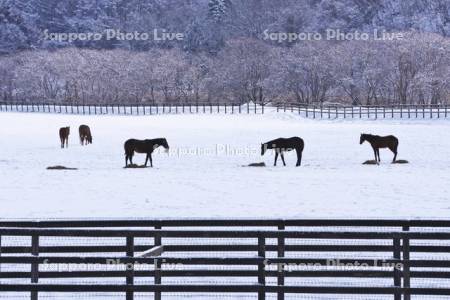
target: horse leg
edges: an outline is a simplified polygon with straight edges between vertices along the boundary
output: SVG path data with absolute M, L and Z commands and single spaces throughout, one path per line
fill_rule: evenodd
M 125 158 L 125 167 L 129 166 L 128 165 L 128 156 L 126 153 Z
M 66 138 L 66 148 L 68 148 L 68 138 Z
M 278 157 L 278 152 L 275 152 L 274 166 L 276 166 Z
M 60 138 L 61 144 L 61 148 L 64 148 L 64 142 L 63 138 Z
M 149 156 L 150 162 L 150 167 L 153 167 L 152 159 L 152 155 L 150 152 Z
M 394 162 L 392 163 L 396 162 L 397 155 L 398 153 L 396 148 L 393 147 L 389 149 L 394 153 L 394 157 L 392 162 Z
M 147 154 L 145 162 L 145 166 L 147 166 L 147 163 L 149 158 L 149 154 Z
M 297 166 L 301 166 L 302 156 L 302 152 L 297 150 L 297 162 L 296 166 L 299 167 Z
M 284 167 L 285 166 L 286 166 L 284 158 L 284 155 L 282 151 L 280 154 Z
M 373 148 L 375 158 L 375 162 L 377 162 L 378 161 L 377 156 L 377 149 L 375 148 Z
M 380 155 L 380 151 L 381 150 L 377 149 L 378 161 L 379 162 L 381 162 Z

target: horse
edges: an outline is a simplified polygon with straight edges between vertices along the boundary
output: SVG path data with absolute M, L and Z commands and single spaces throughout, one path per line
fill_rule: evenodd
M 165 148 L 166 152 L 168 152 L 169 146 L 165 138 L 158 138 L 156 139 L 148 139 L 144 140 L 130 139 L 126 141 L 124 145 L 125 153 L 125 162 L 126 162 L 125 166 L 128 166 L 128 159 L 130 162 L 130 164 L 133 164 L 132 159 L 134 152 L 141 153 L 145 153 L 147 154 L 145 162 L 145 167 L 150 159 L 150 167 L 153 167 L 152 160 L 152 153 L 157 147 L 161 146 Z
M 59 135 L 61 143 L 61 148 L 65 148 L 64 147 L 65 144 L 67 149 L 68 147 L 68 139 L 70 132 L 70 127 L 63 127 L 59 129 Z
M 360 139 L 360 144 L 364 144 L 364 141 L 368 141 L 371 145 L 373 149 L 375 157 L 375 162 L 381 162 L 380 158 L 379 149 L 382 148 L 389 148 L 394 154 L 393 162 L 396 162 L 397 155 L 398 151 L 397 152 L 399 142 L 397 138 L 395 136 L 391 135 L 382 137 L 382 136 L 367 134 L 361 134 Z
M 285 151 L 290 151 L 295 149 L 297 154 L 297 160 L 296 167 L 301 166 L 302 157 L 302 153 L 304 149 L 304 142 L 302 138 L 298 137 L 293 137 L 289 138 L 280 138 L 261 144 L 261 155 L 263 156 L 267 149 L 275 149 L 275 155 L 274 166 L 276 166 L 279 153 L 280 155 L 284 166 L 286 166 L 283 153 Z
M 79 128 L 79 132 L 81 146 L 82 145 L 92 144 L 92 137 L 90 128 L 86 125 L 80 125 Z

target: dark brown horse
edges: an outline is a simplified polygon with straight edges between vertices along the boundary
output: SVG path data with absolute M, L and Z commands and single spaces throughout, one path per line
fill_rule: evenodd
M 82 145 L 92 144 L 92 137 L 90 128 L 86 125 L 80 125 L 79 128 L 79 132 L 81 146 Z
M 389 148 L 394 154 L 393 162 L 397 161 L 396 160 L 398 151 L 397 152 L 399 142 L 397 138 L 395 136 L 391 135 L 382 137 L 382 136 L 367 134 L 361 134 L 360 139 L 360 144 L 364 144 L 364 141 L 368 141 L 371 145 L 373 149 L 375 157 L 375 161 L 380 162 L 380 158 L 379 149 L 382 148 Z
M 130 164 L 133 164 L 132 160 L 134 152 L 141 153 L 145 153 L 147 154 L 145 162 L 145 166 L 147 166 L 147 161 L 150 160 L 150 166 L 153 167 L 152 160 L 152 154 L 154 150 L 160 146 L 164 147 L 168 153 L 169 147 L 166 138 L 158 138 L 156 139 L 148 139 L 144 140 L 130 139 L 126 141 L 124 145 L 126 160 L 126 166 L 128 166 L 128 159 L 130 162 Z
M 264 155 L 267 149 L 275 149 L 275 155 L 274 166 L 276 166 L 279 153 L 280 155 L 284 166 L 286 166 L 283 153 L 285 151 L 290 151 L 295 149 L 297 154 L 297 161 L 296 165 L 297 167 L 301 165 L 302 157 L 302 153 L 304 149 L 304 140 L 299 137 L 293 137 L 289 138 L 279 138 L 268 142 L 261 145 L 261 155 Z
M 63 127 L 59 129 L 59 135 L 61 143 L 61 148 L 64 148 L 64 144 L 68 149 L 68 139 L 70 132 L 70 127 Z

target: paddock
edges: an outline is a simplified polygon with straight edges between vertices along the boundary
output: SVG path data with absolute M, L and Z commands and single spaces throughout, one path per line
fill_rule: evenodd
M 2 218 L 108 218 L 112 217 L 135 218 L 174 218 L 193 217 L 226 218 L 230 217 L 289 218 L 445 218 L 450 214 L 450 206 L 448 202 L 450 174 L 450 139 L 446 138 L 450 129 L 449 120 L 317 120 L 305 119 L 294 113 L 277 113 L 266 110 L 265 115 L 202 115 L 90 116 L 47 114 L 0 113 L 0 135 L 3 139 L 0 151 L 0 201 Z M 124 161 L 123 143 L 129 138 L 153 138 L 166 137 L 170 144 L 170 152 L 157 151 L 153 154 L 154 168 L 123 169 Z M 279 137 L 301 136 L 305 142 L 302 166 L 295 169 L 296 153 L 286 153 L 286 166 L 273 167 L 273 152 L 269 151 L 262 158 L 260 154 L 260 143 Z M 392 154 L 387 150 L 380 150 L 381 162 L 379 166 L 361 165 L 365 161 L 373 158 L 373 152 L 368 144 L 358 145 L 361 132 L 383 135 L 395 134 L 400 140 L 398 159 L 408 160 L 409 164 L 391 165 Z M 60 149 L 58 129 L 63 126 L 77 128 L 81 124 L 89 124 L 95 135 L 95 142 L 87 148 L 80 145 L 76 133 L 69 136 L 69 149 Z M 264 161 L 267 167 L 257 168 L 245 168 L 241 166 Z M 69 166 L 78 170 L 45 170 L 49 166 Z M 144 164 L 145 155 L 136 154 L 133 163 Z

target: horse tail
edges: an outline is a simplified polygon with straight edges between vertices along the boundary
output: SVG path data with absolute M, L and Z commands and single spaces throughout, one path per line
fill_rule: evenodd
M 124 152 L 126 153 L 123 153 L 127 156 L 132 156 L 134 151 L 131 145 L 128 145 L 130 144 L 126 142 L 124 145 Z

